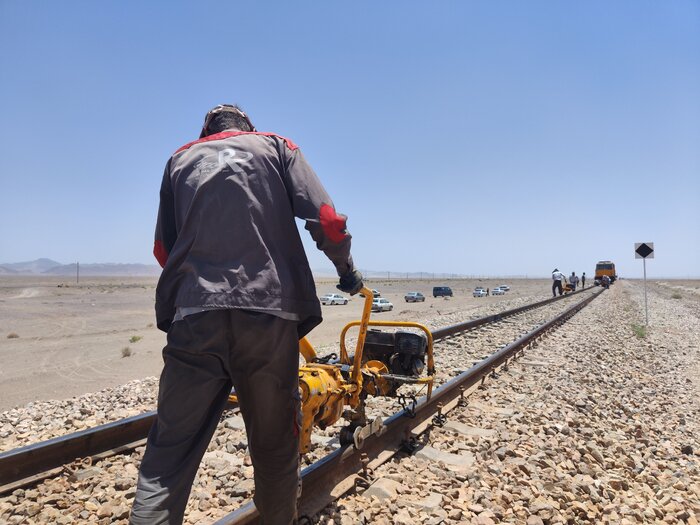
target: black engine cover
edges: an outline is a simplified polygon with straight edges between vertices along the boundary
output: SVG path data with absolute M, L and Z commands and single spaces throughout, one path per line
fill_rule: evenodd
M 423 334 L 419 334 L 408 332 L 397 332 L 393 333 L 376 330 L 369 330 L 366 337 L 363 356 L 365 360 L 378 360 L 383 362 L 392 373 L 397 374 L 417 377 L 421 374 L 424 367 L 424 361 L 427 350 L 427 337 Z

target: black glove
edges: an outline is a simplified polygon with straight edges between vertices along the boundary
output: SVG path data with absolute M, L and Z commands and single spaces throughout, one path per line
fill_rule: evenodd
M 363 276 L 358 270 L 354 270 L 347 274 L 340 277 L 340 281 L 337 287 L 340 291 L 350 294 L 351 296 L 356 294 L 362 289 L 363 285 Z

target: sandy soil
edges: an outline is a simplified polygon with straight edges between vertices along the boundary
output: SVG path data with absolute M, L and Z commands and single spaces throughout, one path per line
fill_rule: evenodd
M 64 278 L 4 277 L 0 277 L 0 411 L 38 400 L 61 399 L 124 384 L 130 380 L 159 375 L 162 366 L 161 351 L 166 335 L 155 327 L 153 309 L 156 278 L 105 278 L 84 280 L 78 285 Z M 549 296 L 549 283 L 545 280 L 508 280 L 512 290 L 504 296 L 473 298 L 471 292 L 476 285 L 493 288 L 505 280 L 478 280 L 430 281 L 382 280 L 367 281 L 367 285 L 380 290 L 395 306 L 393 311 L 375 314 L 379 319 L 422 320 L 459 313 L 460 318 L 467 319 L 474 316 L 476 309 L 485 305 L 503 303 L 503 310 L 516 300 L 542 299 Z M 354 297 L 347 306 L 323 306 L 324 322 L 308 336 L 320 353 L 336 350 L 340 331 L 347 322 L 359 318 L 362 298 Z M 454 298 L 432 298 L 431 291 L 434 285 L 450 285 L 454 292 Z M 424 303 L 405 303 L 403 296 L 407 291 L 420 291 L 427 297 Z M 327 280 L 316 283 L 319 295 L 335 291 L 335 282 Z

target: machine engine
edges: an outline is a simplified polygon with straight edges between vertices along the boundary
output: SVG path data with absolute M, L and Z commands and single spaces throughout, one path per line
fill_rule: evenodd
M 393 333 L 372 329 L 367 332 L 364 349 L 363 359 L 380 361 L 385 364 L 390 374 L 413 377 L 420 377 L 425 367 L 425 361 L 428 344 L 427 337 L 423 334 L 401 331 Z

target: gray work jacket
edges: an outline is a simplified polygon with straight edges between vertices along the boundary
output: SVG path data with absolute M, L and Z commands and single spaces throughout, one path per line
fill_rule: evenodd
M 158 327 L 165 332 L 169 329 L 178 307 L 231 308 L 278 311 L 299 317 L 299 337 L 303 336 L 322 321 L 321 311 L 312 275 L 294 218 L 305 219 L 307 229 L 318 246 L 332 261 L 339 275 L 353 271 L 353 263 L 350 253 L 350 235 L 346 230 L 346 217 L 336 214 L 332 201 L 297 146 L 289 140 L 271 133 L 226 131 L 190 143 L 179 149 L 168 161 L 162 181 L 154 248 L 154 253 L 163 268 L 156 290 L 156 314 Z

